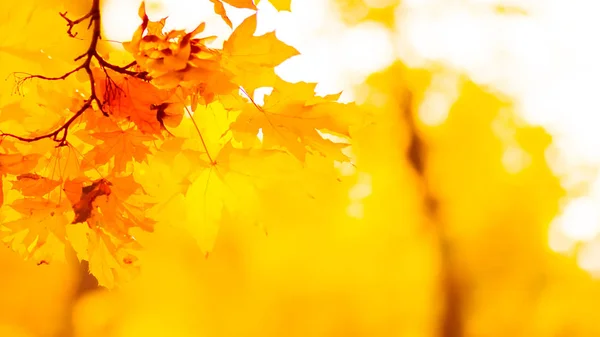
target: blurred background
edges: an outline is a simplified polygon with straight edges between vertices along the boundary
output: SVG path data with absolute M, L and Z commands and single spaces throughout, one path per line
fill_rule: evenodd
M 595 16 L 600 5 L 584 0 L 292 0 L 291 12 L 278 12 L 265 0 L 258 4 L 258 35 L 275 29 L 278 37 L 302 52 L 277 68 L 280 76 L 289 81 L 317 81 L 319 94 L 343 92 L 340 100 L 361 104 L 372 123 L 354 134 L 352 153 L 355 166 L 339 165 L 338 174 L 347 178 L 340 188 L 319 192 L 328 203 L 317 205 L 302 204 L 294 193 L 274 193 L 268 204 L 279 212 L 266 216 L 264 230 L 224 219 L 215 246 L 208 259 L 186 233 L 164 225 L 146 239 L 142 273 L 136 280 L 116 290 L 98 289 L 83 265 L 59 264 L 40 266 L 25 262 L 8 249 L 0 249 L 0 263 L 4 277 L 0 278 L 0 336 L 475 336 L 594 336 L 600 334 L 598 302 L 600 298 L 600 177 L 596 174 L 600 163 L 599 105 L 596 95 L 600 53 L 595 34 L 600 28 Z M 220 35 L 217 46 L 231 31 L 214 13 L 209 0 L 155 0 L 146 2 L 152 19 L 168 16 L 167 27 L 192 29 L 205 20 L 208 32 Z M 105 38 L 116 42 L 128 40 L 139 24 L 137 0 L 104 0 Z M 235 27 L 251 12 L 227 7 Z

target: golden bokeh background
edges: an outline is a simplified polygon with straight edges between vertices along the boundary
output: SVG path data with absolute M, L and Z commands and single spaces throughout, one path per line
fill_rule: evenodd
M 444 336 L 594 336 L 600 334 L 596 304 L 600 299 L 600 285 L 595 277 L 600 270 L 600 184 L 595 173 L 600 153 L 593 85 L 599 70 L 593 38 L 592 6 L 586 2 L 471 0 L 293 0 L 291 12 L 277 13 L 266 0 L 259 4 L 259 31 L 276 30 L 280 38 L 303 53 L 281 65 L 278 70 L 283 79 L 317 81 L 322 94 L 343 91 L 342 100 L 359 102 L 371 124 L 355 133 L 352 154 L 355 166 L 339 166 L 336 174 L 345 177 L 335 189 L 306 186 L 261 200 L 266 226 L 250 226 L 232 216 L 223 220 L 213 249 L 208 256 L 184 230 L 160 225 L 154 234 L 137 237 L 147 249 L 141 258 L 142 272 L 134 281 L 112 290 L 99 288 L 72 255 L 67 262 L 40 266 L 22 260 L 8 249 L 0 249 L 0 264 L 4 274 L 0 281 L 0 336 L 121 336 Z M 1 5 L 5 31 L 27 27 L 31 37 L 4 37 L 0 47 L 0 65 L 26 62 L 27 55 L 14 56 L 10 50 L 23 39 L 30 50 L 44 49 L 49 55 L 61 55 L 63 49 L 34 35 L 45 29 L 49 37 L 64 33 L 57 8 L 85 11 L 85 4 L 51 1 L 42 6 L 33 0 Z M 168 15 L 175 28 L 192 28 L 203 19 L 211 30 L 226 38 L 226 27 L 213 18 L 209 1 L 149 1 L 149 12 L 156 17 Z M 107 39 L 126 41 L 137 26 L 138 1 L 106 0 L 104 22 Z M 248 14 L 229 8 L 235 26 Z M 296 186 L 303 186 L 303 176 L 294 177 Z M 118 48 L 118 43 L 107 43 L 105 49 Z M 312 199 L 297 191 L 310 190 Z M 39 70 L 51 67 L 38 61 Z

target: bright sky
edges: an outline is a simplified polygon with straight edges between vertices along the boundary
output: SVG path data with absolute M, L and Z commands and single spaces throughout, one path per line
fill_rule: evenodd
M 293 0 L 291 13 L 277 13 L 267 1 L 260 1 L 258 35 L 276 28 L 279 39 L 296 47 L 303 54 L 287 61 L 278 68 L 280 75 L 291 82 L 300 80 L 318 82 L 321 94 L 344 91 L 343 99 L 352 100 L 354 85 L 361 83 L 369 73 L 385 67 L 399 57 L 412 66 L 427 67 L 440 62 L 452 70 L 438 76 L 430 89 L 430 94 L 421 109 L 420 116 L 428 124 L 443 123 L 447 109 L 456 97 L 455 85 L 460 73 L 466 73 L 478 83 L 485 84 L 513 98 L 521 115 L 530 123 L 543 126 L 553 134 L 555 141 L 554 147 L 548 154 L 548 160 L 557 173 L 566 175 L 564 182 L 568 190 L 583 182 L 591 181 L 590 190 L 564 200 L 562 213 L 553 222 L 549 235 L 549 244 L 553 250 L 571 255 L 577 242 L 584 242 L 584 247 L 578 254 L 580 267 L 600 276 L 600 256 L 600 180 L 595 173 L 600 166 L 600 102 L 596 97 L 600 72 L 600 46 L 597 42 L 600 22 L 596 17 L 600 9 L 600 2 L 589 0 L 404 0 L 396 11 L 398 26 L 393 33 L 375 23 L 367 23 L 352 27 L 347 26 L 338 19 L 329 0 Z M 201 20 L 208 23 L 207 35 L 227 33 L 228 28 L 212 11 L 209 1 L 189 0 L 147 1 L 156 19 L 168 15 L 173 28 L 194 28 Z M 140 0 L 105 0 L 105 20 L 108 38 L 116 40 L 128 40 L 139 23 L 136 19 Z M 508 146 L 504 160 L 507 170 L 516 172 L 526 165 L 526 158 L 517 147 Z M 529 15 L 498 15 L 493 9 L 498 5 L 523 8 Z M 233 10 L 230 15 L 235 25 L 242 21 L 248 12 Z M 364 1 L 373 4 L 381 0 Z

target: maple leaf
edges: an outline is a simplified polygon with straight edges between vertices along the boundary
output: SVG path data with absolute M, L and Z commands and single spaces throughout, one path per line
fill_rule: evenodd
M 11 241 L 13 245 L 21 245 L 24 257 L 29 258 L 37 254 L 40 255 L 39 250 L 45 249 L 42 255 L 57 256 L 62 256 L 64 245 L 60 245 L 56 247 L 45 247 L 46 241 L 55 239 L 55 241 L 64 242 L 65 238 L 65 227 L 68 222 L 67 217 L 68 205 L 64 203 L 57 203 L 41 197 L 28 198 L 15 200 L 10 206 L 22 216 L 18 219 L 1 224 L 9 230 L 10 235 L 2 234 L 5 238 Z M 55 251 L 58 247 L 59 251 Z
M 177 121 L 181 121 L 184 109 L 182 104 L 168 101 L 172 98 L 172 92 L 158 89 L 153 85 L 140 79 L 126 76 L 122 74 L 111 72 L 98 72 L 97 77 L 99 80 L 96 85 L 98 94 L 105 98 L 105 107 L 109 114 L 119 120 L 128 120 L 134 123 L 142 133 L 155 134 L 160 134 L 162 130 L 165 130 L 165 119 L 169 119 L 168 125 L 177 126 Z
M 205 252 L 211 251 L 219 229 L 219 222 L 221 218 L 225 203 L 225 193 L 227 193 L 227 187 L 213 169 L 203 169 L 198 178 L 193 181 L 186 192 L 185 199 L 186 218 L 183 224 L 185 227 L 196 240 L 200 248 Z
M 89 271 L 96 277 L 99 285 L 109 288 L 113 288 L 117 285 L 126 282 L 130 280 L 139 273 L 139 266 L 138 259 L 136 255 L 141 248 L 137 242 L 133 241 L 124 243 L 104 231 L 100 227 L 94 228 L 80 224 L 66 226 L 66 236 L 71 243 L 76 253 L 79 260 L 85 260 L 89 262 Z
M 12 182 L 12 187 L 17 190 L 21 192 L 24 196 L 43 196 L 49 193 L 53 190 L 60 185 L 61 182 L 56 180 L 50 179 L 46 177 L 41 176 L 35 173 L 26 173 L 17 176 L 15 181 Z
M 128 164 L 134 161 L 140 162 L 144 161 L 151 152 L 148 146 L 147 142 L 154 140 L 153 136 L 144 134 L 140 131 L 136 129 L 130 129 L 126 130 L 120 130 L 109 132 L 94 132 L 91 136 L 103 142 L 97 145 L 91 150 L 84 155 L 84 160 L 82 164 L 84 169 L 89 169 L 98 165 L 102 165 L 113 161 L 113 170 L 116 172 L 124 172 L 128 169 Z
M 131 41 L 123 44 L 125 49 L 133 55 L 138 65 L 147 72 L 152 79 L 152 83 L 159 88 L 168 89 L 179 87 L 190 89 L 204 96 L 207 103 L 211 101 L 214 94 L 223 94 L 228 93 L 237 88 L 231 81 L 232 74 L 220 67 L 221 59 L 221 52 L 207 47 L 205 43 L 214 39 L 214 36 L 194 38 L 205 29 L 205 23 L 199 24 L 196 29 L 189 33 L 179 30 L 175 30 L 165 33 L 161 31 L 149 29 L 151 22 L 145 12 L 145 4 L 141 3 L 139 14 L 142 19 L 142 23 L 135 33 Z
M 153 232 L 157 221 L 187 229 L 204 251 L 211 251 L 222 221 L 245 221 L 256 224 L 267 213 L 265 191 L 292 186 L 294 190 L 303 190 L 300 185 L 302 165 L 294 157 L 304 161 L 307 154 L 319 154 L 330 159 L 321 161 L 320 171 L 335 159 L 344 159 L 341 148 L 345 146 L 322 137 L 322 131 L 348 138 L 352 122 L 352 108 L 334 102 L 339 96 L 314 98 L 314 85 L 303 84 L 290 85 L 275 76 L 275 67 L 299 52 L 277 39 L 275 32 L 256 37 L 257 14 L 246 18 L 219 50 L 206 46 L 217 37 L 203 35 L 206 24 L 201 22 L 193 31 L 165 30 L 167 20 L 150 21 L 143 2 L 138 13 L 142 21 L 129 42 L 123 43 L 126 53 L 108 52 L 100 44 L 100 1 L 94 0 L 90 11 L 75 20 L 61 14 L 67 25 L 67 36 L 85 32 L 78 24 L 89 21 L 85 53 L 66 58 L 60 63 L 66 70 L 53 70 L 50 75 L 24 74 L 20 83 L 34 79 L 46 84 L 20 88 L 35 100 L 0 99 L 0 120 L 2 131 L 2 147 L 4 154 L 0 155 L 0 178 L 6 177 L 12 189 L 3 208 L 3 238 L 26 257 L 40 259 L 57 254 L 65 244 L 71 244 L 80 260 L 88 260 L 90 271 L 103 286 L 112 287 L 136 274 L 139 266 L 137 255 L 142 247 L 135 235 Z M 211 0 L 216 14 L 232 27 L 225 6 L 257 10 L 252 0 Z M 244 95 L 264 86 L 275 87 L 262 108 L 247 102 Z M 289 1 L 271 1 L 278 10 L 290 9 Z M 122 61 L 136 60 L 122 66 L 112 65 L 113 56 Z M 9 187 L 0 179 L 0 190 Z M 6 52 L 4 43 L 0 43 L 0 53 Z M 264 134 L 263 140 L 256 136 L 260 130 Z M 289 186 L 289 179 L 297 180 Z
M 104 178 L 93 182 L 88 185 L 84 185 L 84 179 L 66 181 L 64 189 L 71 203 L 76 216 L 72 223 L 79 223 L 86 222 L 90 228 L 101 227 L 104 231 L 125 242 L 129 242 L 131 237 L 129 232 L 131 228 L 137 227 L 149 232 L 153 231 L 154 221 L 145 216 L 145 210 L 153 204 L 139 200 L 144 192 L 141 186 L 134 179 L 132 175 L 122 177 L 113 177 L 110 181 Z
M 21 154 L 0 154 L 0 174 L 9 174 L 16 175 L 30 171 L 36 167 L 41 156 L 42 155 L 36 154 L 23 155 Z
M 220 0 L 209 0 L 213 3 L 214 7 L 214 10 L 216 14 L 220 15 L 223 20 L 230 28 L 232 27 L 232 23 L 228 16 L 227 15 L 225 8 L 222 1 Z
M 4 175 L 9 174 L 17 175 L 21 173 L 25 173 L 31 170 L 36 167 L 41 156 L 37 154 L 24 155 L 20 154 L 0 154 L 0 206 L 2 206 L 4 202 L 3 181 Z
M 335 102 L 337 95 L 326 97 L 314 97 L 315 84 L 302 83 L 290 84 L 278 79 L 272 93 L 265 97 L 263 107 L 252 104 L 246 104 L 241 107 L 241 112 L 235 121 L 230 126 L 234 138 L 242 142 L 252 139 L 260 130 L 263 136 L 262 143 L 264 147 L 270 149 L 283 148 L 303 162 L 307 153 L 314 153 L 333 160 L 348 161 L 347 157 L 342 151 L 348 144 L 351 127 L 359 125 L 361 112 L 352 104 L 343 104 Z M 324 136 L 324 131 L 346 139 L 345 142 L 334 141 Z
M 223 49 L 223 62 L 222 66 L 235 74 L 234 81 L 252 93 L 255 88 L 262 87 L 272 87 L 276 80 L 274 68 L 289 58 L 299 54 L 296 49 L 284 43 L 277 39 L 275 32 L 271 32 L 260 36 L 254 36 L 257 24 L 257 16 L 254 14 L 243 21 L 234 31 L 228 40 L 224 42 Z
M 78 223 L 87 221 L 92 216 L 92 212 L 94 207 L 93 204 L 96 199 L 101 196 L 109 196 L 111 192 L 111 183 L 104 179 L 101 179 L 88 186 L 83 186 L 81 194 L 80 199 L 73 204 L 73 209 L 75 213 L 75 217 L 72 223 Z

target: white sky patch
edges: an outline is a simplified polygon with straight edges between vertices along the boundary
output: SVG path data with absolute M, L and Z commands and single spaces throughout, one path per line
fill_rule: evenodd
M 574 249 L 577 242 L 566 235 L 562 229 L 562 225 L 560 222 L 559 218 L 556 218 L 551 224 L 548 235 L 548 240 L 549 246 L 553 251 L 567 255 L 571 253 Z
M 254 92 L 253 99 L 256 104 L 260 106 L 264 105 L 265 96 L 267 96 L 271 94 L 273 90 L 273 87 L 259 87 L 261 88 L 256 88 Z
M 518 112 L 529 123 L 542 126 L 554 136 L 554 146 L 547 152 L 551 167 L 558 169 L 561 174 L 579 174 L 581 167 L 600 168 L 600 101 L 597 94 L 600 75 L 600 44 L 596 42 L 600 26 L 597 14 L 600 10 L 600 2 L 587 0 L 513 0 L 509 1 L 491 0 L 403 0 L 397 11 L 397 26 L 393 34 L 377 23 L 364 23 L 351 28 L 341 21 L 330 0 L 293 0 L 291 12 L 278 12 L 265 0 L 259 4 L 257 36 L 273 30 L 281 40 L 297 48 L 302 54 L 286 61 L 276 69 L 277 73 L 289 82 L 305 81 L 318 83 L 317 94 L 329 94 L 343 91 L 342 102 L 354 99 L 353 87 L 362 82 L 370 73 L 387 67 L 398 57 L 412 67 L 434 67 L 440 63 L 458 73 L 465 73 L 476 82 L 504 93 L 514 100 Z M 590 175 L 594 187 L 584 195 L 568 201 L 554 228 L 563 234 L 550 233 L 551 238 L 565 237 L 572 241 L 590 240 L 600 221 L 592 207 L 600 208 L 600 179 Z M 148 1 L 150 14 L 169 14 L 169 24 L 174 27 L 192 29 L 201 21 L 207 21 L 207 35 L 229 36 L 230 29 L 214 14 L 210 2 L 203 0 L 176 0 L 162 1 Z M 137 13 L 140 0 L 105 0 L 104 21 L 107 39 L 127 41 L 139 24 Z M 419 113 L 422 121 L 428 125 L 438 125 L 446 120 L 445 108 L 457 93 L 449 85 L 433 86 Z M 503 160 L 508 170 L 517 172 L 527 163 L 529 158 L 508 147 Z M 495 11 L 498 6 L 522 7 L 529 15 L 500 15 Z M 228 8 L 235 27 L 250 13 Z M 348 212 L 358 216 L 362 214 L 361 206 L 352 204 Z M 385 0 L 368 0 L 374 5 L 384 4 Z M 550 239 L 551 248 L 558 241 Z M 565 183 L 576 179 L 567 176 Z M 589 269 L 592 264 L 580 262 Z
M 502 158 L 502 163 L 505 168 L 507 172 L 514 174 L 520 172 L 528 166 L 531 162 L 531 158 L 529 154 L 520 147 L 514 145 L 510 145 L 505 148 Z
M 438 74 L 434 76 L 429 87 L 425 91 L 423 99 L 418 110 L 419 119 L 426 125 L 431 126 L 437 126 L 442 124 L 446 119 L 450 109 L 458 97 L 460 80 L 458 74 L 448 72 L 446 73 Z
M 262 143 L 263 141 L 264 136 L 263 133 L 263 129 L 261 128 L 259 128 L 257 133 L 257 137 L 260 142 Z
M 518 113 L 530 124 L 542 126 L 553 135 L 554 143 L 548 153 L 549 164 L 560 174 L 566 174 L 564 181 L 568 188 L 584 185 L 600 186 L 598 175 L 587 174 L 591 168 L 600 169 L 600 102 L 597 91 L 600 74 L 600 44 L 596 42 L 600 24 L 596 14 L 600 11 L 600 2 L 584 0 L 561 1 L 557 0 L 472 0 L 458 1 L 436 0 L 404 0 L 397 12 L 397 53 L 412 66 L 419 67 L 433 66 L 440 63 L 467 74 L 477 83 L 487 85 L 514 99 Z M 557 251 L 567 251 L 577 243 L 591 242 L 599 231 L 600 187 L 578 194 L 567 200 L 562 214 L 557 217 L 550 233 L 550 246 Z M 597 267 L 600 272 L 600 264 L 590 263 L 592 255 L 600 261 L 598 249 L 591 249 L 579 262 L 587 271 Z M 497 6 L 522 7 L 528 15 L 500 15 L 495 12 Z M 514 171 L 519 168 L 521 160 L 515 151 L 509 149 L 503 157 L 509 171 L 515 162 Z
M 329 133 L 328 132 L 317 129 L 314 130 L 324 139 L 329 140 L 334 143 L 348 144 L 349 143 L 348 139 Z
M 286 61 L 276 68 L 276 72 L 284 79 L 291 82 L 305 81 L 318 83 L 316 93 L 322 95 L 343 92 L 340 101 L 345 102 L 354 100 L 353 89 L 373 72 L 385 68 L 395 60 L 393 34 L 382 25 L 372 22 L 364 23 L 357 26 L 347 26 L 338 15 L 333 4 L 326 0 L 294 0 L 292 4 L 292 12 L 277 12 L 268 1 L 261 1 L 258 6 L 258 22 L 256 36 L 275 30 L 278 39 L 297 48 L 301 54 Z M 207 22 L 206 29 L 202 36 L 215 35 L 226 38 L 232 32 L 218 15 L 214 14 L 212 4 L 206 0 L 146 0 L 148 15 L 154 20 L 168 16 L 166 29 L 183 29 L 192 30 L 201 22 Z M 137 13 L 141 0 L 105 0 L 103 17 L 105 34 L 108 39 L 120 41 L 128 41 L 140 22 Z M 243 21 L 252 11 L 238 9 L 226 6 L 234 27 Z M 214 44 L 222 44 L 222 38 Z
M 361 171 L 358 176 L 356 184 L 350 189 L 349 194 L 349 198 L 353 201 L 359 201 L 371 195 L 372 193 L 372 180 L 370 175 Z
M 570 238 L 576 241 L 590 241 L 596 237 L 600 232 L 600 209 L 594 199 L 589 197 L 583 197 L 577 199 L 571 200 L 565 207 L 560 217 L 559 217 L 554 220 L 558 222 L 563 233 Z
M 587 271 L 596 278 L 600 277 L 600 242 L 596 241 L 585 246 L 579 253 L 577 260 L 579 266 L 583 269 Z

